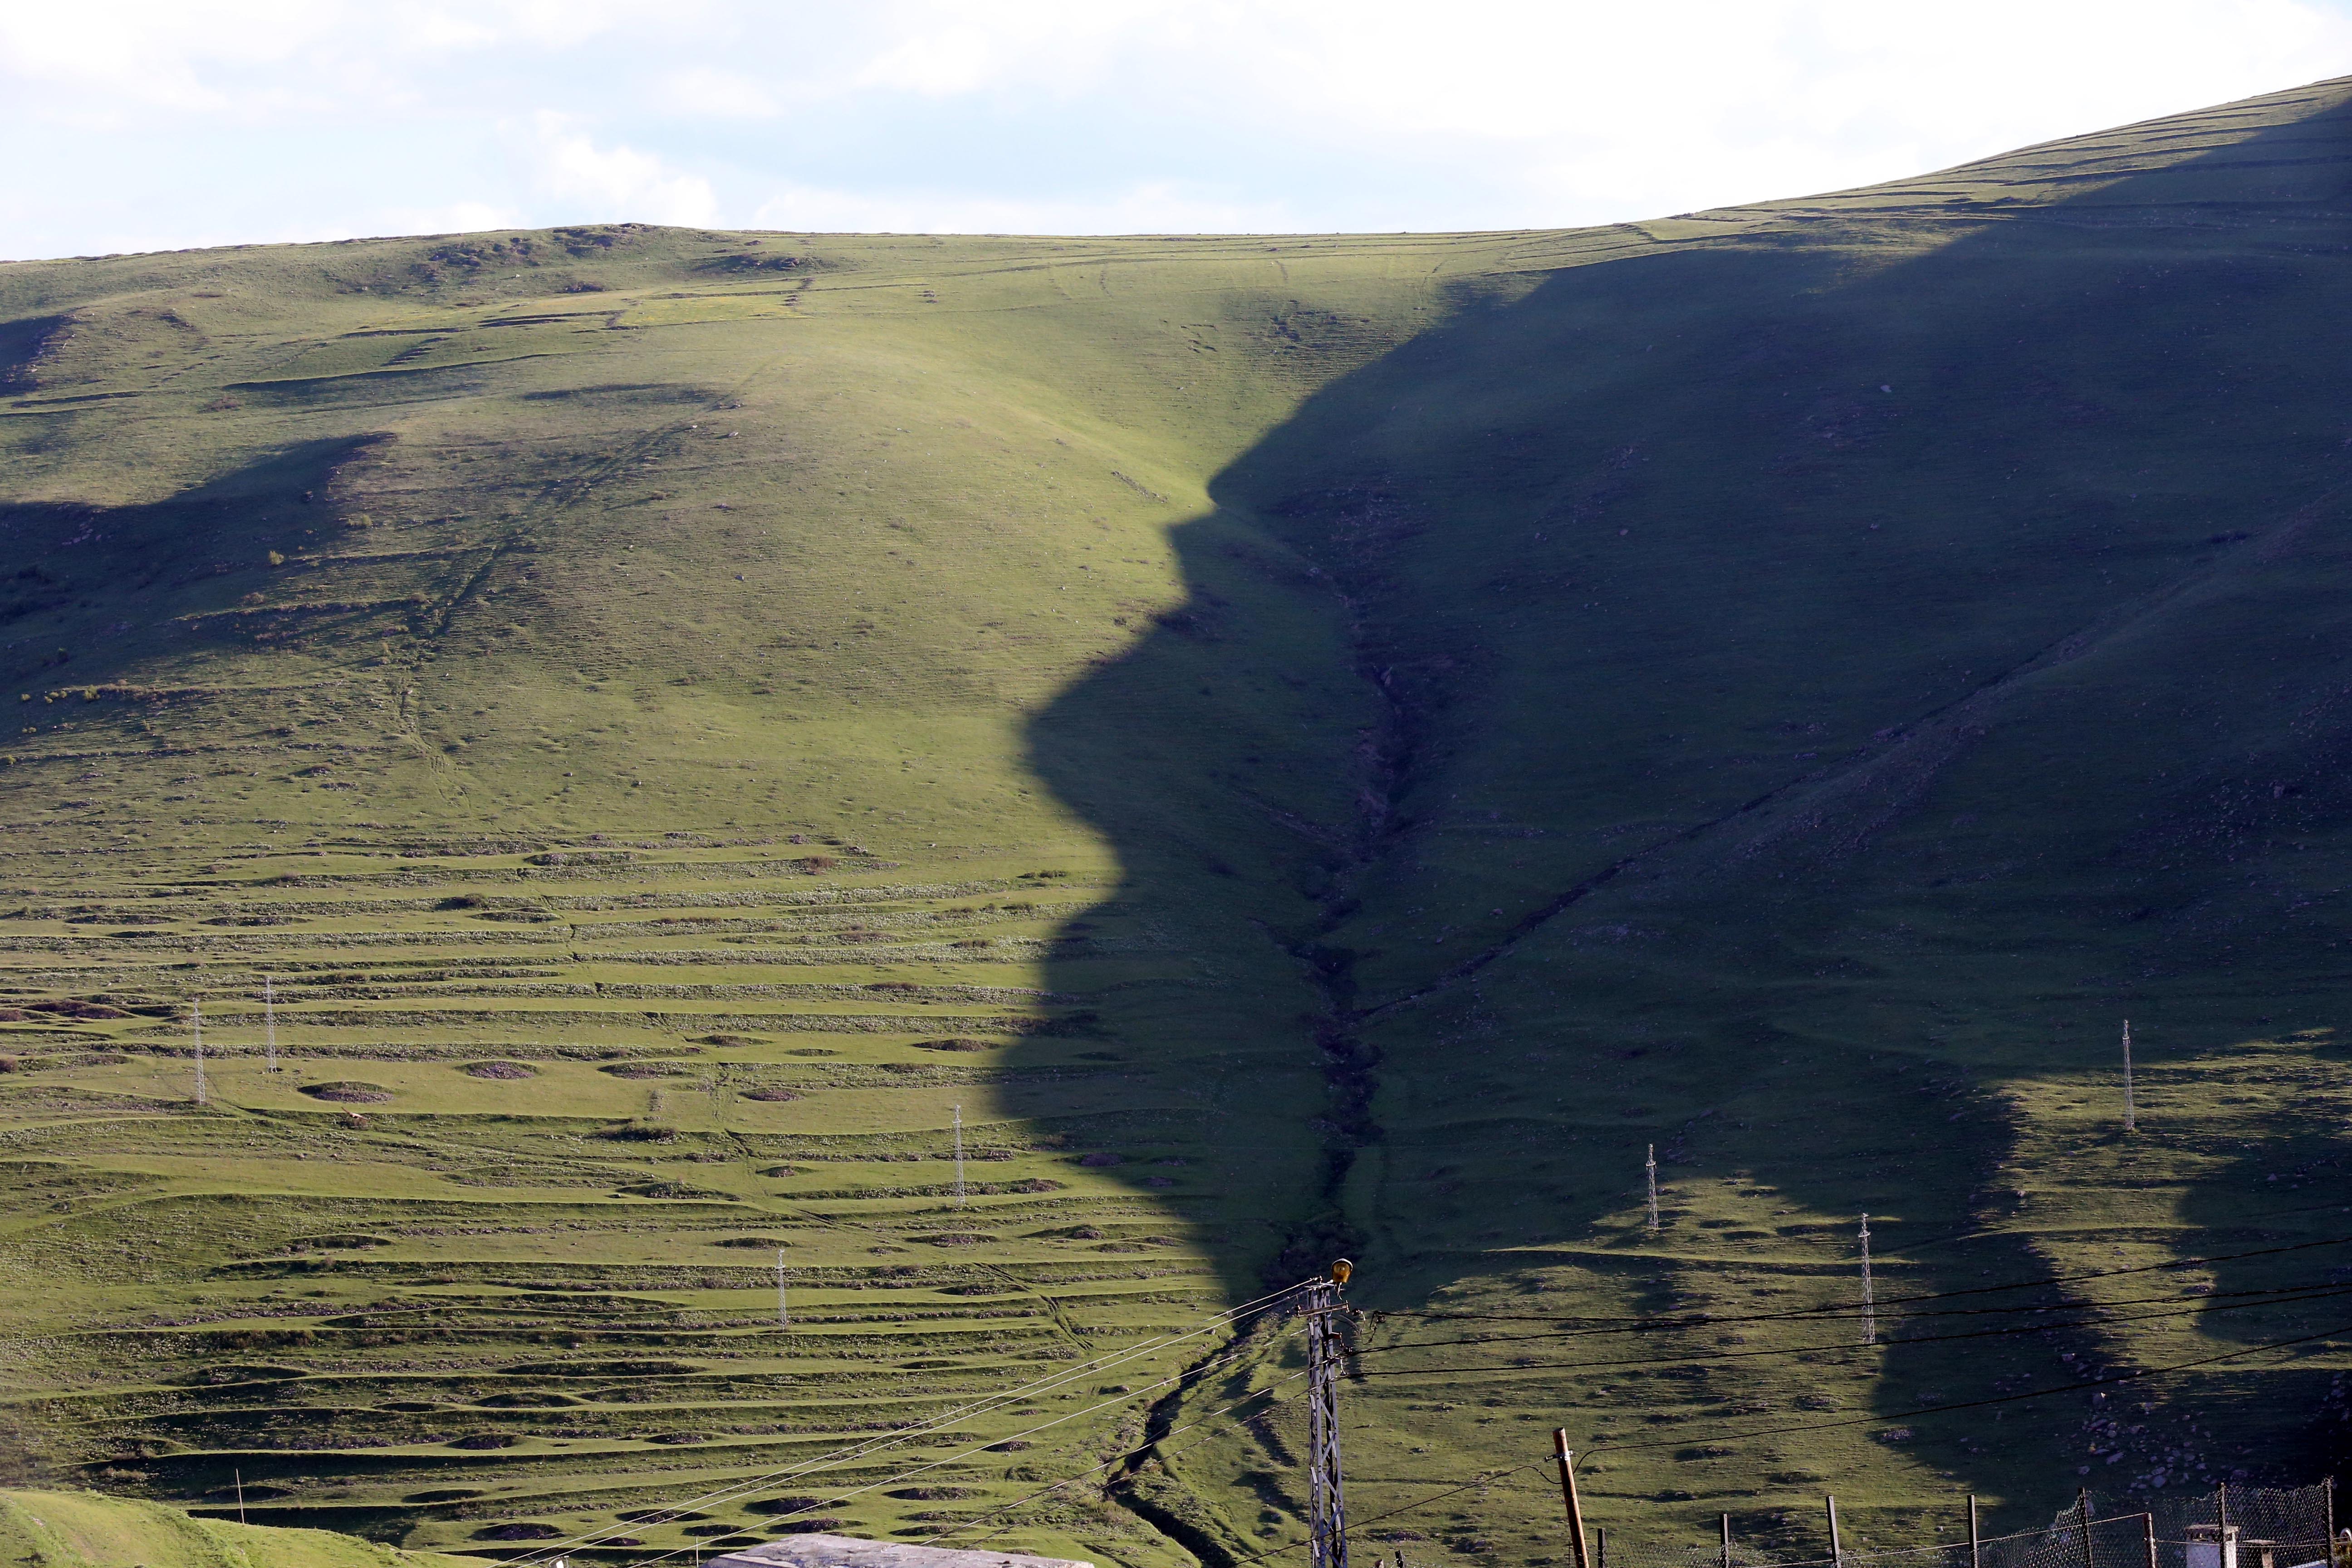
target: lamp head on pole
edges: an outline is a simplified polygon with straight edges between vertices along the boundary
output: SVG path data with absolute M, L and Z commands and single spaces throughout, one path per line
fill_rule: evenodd
M 1350 1259 L 1341 1258 L 1334 1261 L 1330 1268 L 1329 1278 L 1333 1284 L 1344 1287 L 1351 1278 L 1354 1267 Z

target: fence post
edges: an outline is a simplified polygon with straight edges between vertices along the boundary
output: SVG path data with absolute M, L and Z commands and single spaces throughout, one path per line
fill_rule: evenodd
M 1554 1432 L 1555 1453 L 1570 1536 L 1574 1568 L 1592 1568 L 1588 1553 L 1580 1500 L 1573 1474 L 1573 1455 L 1568 1445 L 1568 1433 L 1564 1427 Z
M 2082 1543 L 2082 1568 L 2095 1568 L 2093 1552 L 2091 1526 L 2092 1511 L 2087 1488 L 2078 1489 L 2077 1512 Z
M 1720 1568 L 1732 1568 L 1731 1516 L 1727 1513 L 1720 1514 Z
M 1825 1494 L 1826 1515 L 1831 1545 L 1832 1568 L 1843 1568 L 1843 1552 L 1839 1530 L 1834 1494 Z
M 1972 1493 L 1968 1496 L 1968 1531 L 1969 1560 L 1969 1568 L 1981 1568 L 1980 1542 L 1978 1497 Z
M 1597 1568 L 1607 1568 L 1608 1561 L 1607 1548 L 1608 1539 L 1605 1527 L 1597 1527 L 1595 1532 L 1597 1546 Z
M 2145 1556 L 2145 1568 L 2158 1568 L 2157 1538 L 2154 1528 L 2154 1517 L 2152 1511 L 2140 1515 L 2144 1527 Z

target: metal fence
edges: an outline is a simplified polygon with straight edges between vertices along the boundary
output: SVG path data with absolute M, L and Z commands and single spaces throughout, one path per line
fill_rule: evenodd
M 2227 1485 L 2210 1493 L 2126 1500 L 2089 1493 L 2042 1527 L 2021 1532 L 1906 1549 L 1851 1549 L 1811 1558 L 1780 1555 L 1735 1541 L 1676 1546 L 1621 1541 L 1603 1533 L 1594 1542 L 1593 1568 L 2301 1568 L 2331 1563 L 2332 1489 L 2325 1484 L 2289 1489 Z M 2347 1542 L 2331 1568 L 2352 1568 L 2352 1542 Z

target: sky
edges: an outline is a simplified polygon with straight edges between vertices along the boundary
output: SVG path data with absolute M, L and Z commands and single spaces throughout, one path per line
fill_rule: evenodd
M 720 0 L 0 0 L 0 258 L 620 221 L 811 231 L 1097 233 L 1459 230 L 1571 226 L 1870 184 L 2069 134 L 2352 73 L 2352 0 L 867 0 L 835 6 Z

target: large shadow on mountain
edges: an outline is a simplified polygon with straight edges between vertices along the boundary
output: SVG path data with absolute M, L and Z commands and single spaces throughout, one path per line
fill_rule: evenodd
M 1628 1224 L 1645 1144 L 1665 1166 L 1670 1228 L 1691 1245 L 1811 1237 L 1838 1260 L 1851 1243 L 1801 1216 L 1875 1214 L 1905 1291 L 2044 1271 L 2022 1242 L 2000 1079 L 2102 1062 L 2124 1013 L 2184 1044 L 2257 1015 L 2325 1023 L 2336 936 L 2321 899 L 2352 869 L 2352 592 L 2339 489 L 2349 476 L 2352 122 L 2332 89 L 2297 116 L 2178 161 L 2162 129 L 2012 159 L 1550 274 L 1530 290 L 1466 289 L 1448 321 L 1322 392 L 1216 479 L 1217 513 L 1175 529 L 1193 604 L 1062 697 L 1030 732 L 1038 772 L 1120 847 L 1128 875 L 1114 902 L 1221 956 L 1181 991 L 1101 994 L 1102 1027 L 1135 1062 L 1190 1079 L 1212 1060 L 1265 1081 L 1202 1180 L 1267 1193 L 1265 1228 L 1220 1230 L 1235 1295 L 1357 1248 L 1372 1304 L 1409 1304 L 1467 1279 L 1534 1270 L 1545 1247 L 1649 1282 L 1675 1274 Z M 1889 1375 L 1952 1394 L 2061 1369 L 2056 1340 L 2028 1350 L 1898 1351 Z M 1265 722 L 1283 678 L 1352 708 L 1344 725 Z M 1338 808 L 1286 822 L 1268 780 L 1318 771 Z M 2002 1458 L 2040 1464 L 2071 1439 L 2057 1432 Z M 1098 988 L 1075 962 L 1059 988 Z

